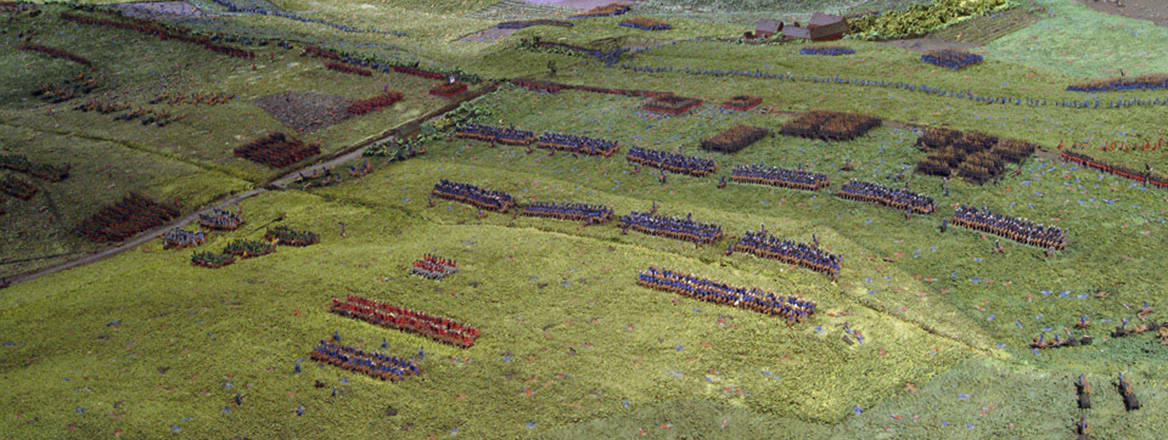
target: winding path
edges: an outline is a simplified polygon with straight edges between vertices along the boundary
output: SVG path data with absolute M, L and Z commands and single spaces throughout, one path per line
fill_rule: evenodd
M 323 167 L 330 168 L 361 158 L 365 147 L 378 141 L 411 134 L 417 131 L 422 124 L 456 109 L 463 103 L 495 91 L 498 87 L 499 82 L 492 82 L 486 86 L 464 94 L 449 104 L 366 140 L 331 155 L 272 179 L 257 188 L 220 198 L 203 207 L 161 226 L 140 233 L 127 240 L 60 263 L 7 277 L 9 286 L 109 258 L 160 237 L 167 231 L 185 226 L 197 220 L 199 214 L 208 212 L 216 208 L 224 208 L 267 192 L 283 190 L 298 178 L 300 173 Z

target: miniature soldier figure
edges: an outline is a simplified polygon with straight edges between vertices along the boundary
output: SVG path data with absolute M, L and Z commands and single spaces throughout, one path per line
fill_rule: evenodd
M 531 154 L 533 153 L 534 149 L 531 145 L 527 145 L 525 149 L 525 153 L 530 155 Z
M 813 233 L 812 236 L 812 243 L 813 247 L 818 248 L 819 244 L 819 241 L 817 235 Z
M 1075 325 L 1077 329 L 1085 329 L 1089 328 L 1090 324 L 1090 322 L 1087 316 L 1088 315 L 1081 315 L 1079 322 Z
M 304 409 L 302 405 L 298 405 L 298 407 L 296 411 L 297 416 L 302 416 L 304 411 Z
M 942 188 L 946 197 L 950 196 L 950 193 L 948 183 L 948 177 L 943 177 L 942 184 Z
M 994 249 L 993 253 L 1004 254 L 1004 249 L 1001 244 L 1000 240 L 996 240 L 995 242 Z
M 485 216 L 483 213 L 482 209 L 481 207 L 477 207 L 477 218 L 480 219 L 484 218 Z
M 420 346 L 419 349 L 418 355 L 418 359 L 420 360 L 424 359 L 424 348 Z
M 339 222 L 340 232 L 340 236 L 343 238 L 347 237 L 346 231 L 346 227 L 345 223 L 341 222 Z
M 721 189 L 726 187 L 727 183 L 725 176 L 722 176 L 718 185 L 718 188 Z
M 1085 415 L 1082 415 L 1080 420 L 1077 425 L 1077 433 L 1080 435 L 1076 438 L 1079 440 L 1089 440 L 1089 434 L 1090 428 Z
M 1091 390 L 1090 384 L 1086 381 L 1085 376 L 1081 374 L 1075 384 L 1077 389 L 1078 399 L 1079 397 L 1078 404 L 1079 408 L 1083 409 L 1087 409 L 1091 408 L 1090 396 Z
M 427 196 L 428 206 L 430 207 L 434 207 L 435 205 L 434 203 L 432 194 L 428 194 Z
M 237 394 L 236 394 L 234 399 L 237 406 L 241 406 L 242 400 L 241 392 L 238 392 L 237 390 Z
M 301 367 L 299 362 L 296 362 L 295 366 L 294 367 L 294 373 L 300 373 L 301 371 Z
M 940 231 L 941 233 L 945 233 L 947 230 L 947 219 L 942 219 L 942 222 L 940 227 Z
M 666 174 L 664 170 L 661 170 L 659 177 L 659 182 L 664 185 L 667 184 L 667 178 Z
M 554 60 L 549 60 L 547 64 L 548 69 L 551 77 L 556 77 L 557 73 L 556 65 L 555 64 Z

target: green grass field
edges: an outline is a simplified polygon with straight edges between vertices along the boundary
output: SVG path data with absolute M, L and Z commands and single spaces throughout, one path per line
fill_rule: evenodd
M 406 95 L 401 103 L 300 137 L 321 142 L 326 156 L 347 150 L 451 102 L 426 93 L 440 81 L 393 73 L 363 77 L 326 70 L 321 60 L 300 55 L 307 44 L 483 75 L 489 82 L 521 77 L 588 85 L 669 91 L 706 100 L 684 116 L 663 117 L 642 110 L 643 99 L 581 92 L 539 93 L 506 84 L 472 102 L 490 113 L 481 123 L 615 139 L 623 150 L 607 159 L 443 137 L 426 144 L 426 154 L 403 162 L 370 157 L 373 173 L 312 190 L 274 189 L 239 203 L 248 223 L 233 232 L 208 231 L 208 241 L 197 249 L 165 250 L 158 239 L 119 255 L 0 289 L 0 439 L 133 438 L 614 438 L 945 439 L 1073 438 L 1081 414 L 1091 423 L 1091 439 L 1150 439 L 1163 437 L 1168 416 L 1168 349 L 1154 333 L 1111 339 L 1110 331 L 1149 302 L 1149 320 L 1163 321 L 1166 193 L 1057 160 L 1057 143 L 1155 140 L 1163 132 L 1163 107 L 1096 109 L 988 104 L 897 89 L 747 77 L 635 72 L 618 65 L 737 70 L 911 82 L 993 96 L 1102 100 L 1163 97 L 1161 90 L 1078 95 L 1063 90 L 1071 82 L 1114 75 L 1164 72 L 1154 56 L 1164 29 L 1145 21 L 1102 15 L 1069 0 L 1035 0 L 1045 11 L 1013 10 L 939 31 L 934 37 L 975 42 L 986 62 L 957 72 L 921 63 L 919 53 L 875 42 L 841 40 L 858 53 L 838 58 L 798 55 L 803 43 L 751 45 L 696 39 L 739 35 L 763 9 L 720 2 L 649 0 L 634 13 L 666 18 L 678 29 L 651 33 L 616 26 L 621 17 L 578 20 L 572 29 L 538 26 L 490 43 L 451 41 L 504 20 L 561 17 L 566 9 L 487 0 L 343 2 L 276 0 L 279 9 L 355 26 L 405 30 L 407 37 L 352 33 L 278 17 L 238 14 L 175 22 L 199 31 L 242 38 L 290 40 L 294 50 L 248 44 L 256 60 L 228 58 L 194 45 L 122 30 L 74 25 L 56 18 L 67 6 L 41 5 L 42 15 L 12 14 L 0 42 L 0 154 L 17 153 L 37 162 L 73 165 L 70 178 L 57 184 L 19 174 L 41 190 L 28 202 L 5 196 L 0 221 L 0 277 L 48 267 L 100 248 L 71 231 L 78 222 L 130 192 L 184 204 L 184 214 L 313 162 L 277 170 L 233 156 L 232 149 L 267 132 L 292 130 L 250 101 L 291 90 L 363 98 L 390 88 Z M 488 213 L 480 219 L 472 206 L 426 198 L 441 178 L 509 192 L 520 201 L 577 201 L 611 206 L 618 215 L 658 206 L 661 213 L 721 224 L 728 237 L 704 246 L 597 225 Z M 1043 150 L 983 187 L 952 179 L 946 196 L 940 179 L 910 172 L 926 153 L 915 146 L 920 125 L 943 126 L 1035 141 Z M 814 300 L 819 312 L 790 328 L 782 319 L 636 286 L 637 274 L 651 265 Z M 698 143 L 738 123 L 779 130 L 794 114 L 811 109 L 852 111 L 884 117 L 884 125 L 850 142 L 828 142 L 773 134 L 735 154 L 708 153 Z M 467 322 L 483 332 L 473 348 L 462 349 L 329 313 L 331 299 L 357 295 Z M 942 223 L 958 203 L 984 207 L 1068 230 L 1069 248 L 1049 257 L 1040 249 Z M 844 259 L 839 279 L 742 253 L 724 254 L 735 236 L 762 226 L 779 237 L 820 244 Z M 416 359 L 423 374 L 392 384 L 308 360 L 313 347 L 336 332 L 343 344 Z M 220 251 L 231 239 L 259 239 L 277 223 L 320 233 L 322 243 L 208 269 L 190 265 L 193 251 Z M 84 72 L 74 63 L 16 50 L 20 33 L 93 60 L 102 86 L 91 96 L 55 105 L 35 100 L 30 89 Z M 835 197 L 833 191 L 852 178 L 898 186 L 904 169 L 910 189 L 935 197 L 939 212 L 907 218 L 899 211 Z M 761 163 L 828 174 L 832 190 L 807 191 L 743 184 L 716 185 L 734 166 Z M 632 145 L 716 159 L 719 172 L 707 178 L 671 174 L 663 185 L 651 167 L 636 173 L 623 154 Z M 609 67 L 587 57 L 521 49 L 518 39 L 532 37 L 581 45 L 660 44 Z M 187 119 L 160 129 L 70 109 L 91 98 L 187 113 Z M 902 7 L 913 2 L 775 2 L 775 15 L 802 14 L 815 7 L 860 10 Z M 409 275 L 407 269 L 427 252 L 458 260 L 460 271 L 440 282 Z M 234 93 L 238 98 L 222 106 L 150 105 L 152 97 L 165 93 Z M 1137 167 L 1168 168 L 1162 152 L 1089 152 L 1095 156 Z M 1094 335 L 1090 346 L 1033 351 L 1028 344 L 1037 335 Z M 773 112 L 720 110 L 720 101 L 738 94 L 759 95 Z M 1125 412 L 1114 381 L 1126 372 L 1144 408 Z M 1091 410 L 1076 409 L 1073 380 L 1085 373 L 1095 388 Z M 844 326 L 864 332 L 863 344 L 845 338 Z M 1073 328 L 1081 315 L 1090 316 L 1090 329 Z

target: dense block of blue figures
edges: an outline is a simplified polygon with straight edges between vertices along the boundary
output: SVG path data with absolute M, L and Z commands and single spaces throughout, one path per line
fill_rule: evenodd
M 896 189 L 873 183 L 860 181 L 853 179 L 842 186 L 837 195 L 846 198 L 875 203 L 903 210 L 910 210 L 917 213 L 928 214 L 934 212 L 936 207 L 935 201 L 930 197 L 903 189 Z
M 632 229 L 644 233 L 700 243 L 710 243 L 722 238 L 722 229 L 720 225 L 712 223 L 701 223 L 692 220 L 692 214 L 685 218 L 656 215 L 649 213 L 632 212 L 620 218 L 620 226 L 623 232 Z
M 824 46 L 816 47 L 805 47 L 800 49 L 799 53 L 805 55 L 819 55 L 834 56 L 852 54 L 856 52 L 854 49 L 846 47 L 830 46 Z

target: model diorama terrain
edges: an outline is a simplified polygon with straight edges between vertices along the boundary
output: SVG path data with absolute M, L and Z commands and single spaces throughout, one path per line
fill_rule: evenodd
M 1168 128 L 1168 16 L 1162 2 L 1131 0 L 508 0 L 390 1 L 210 0 L 145 2 L 95 1 L 0 3 L 0 439 L 113 438 L 269 439 L 369 438 L 1154 439 L 1168 433 Z

